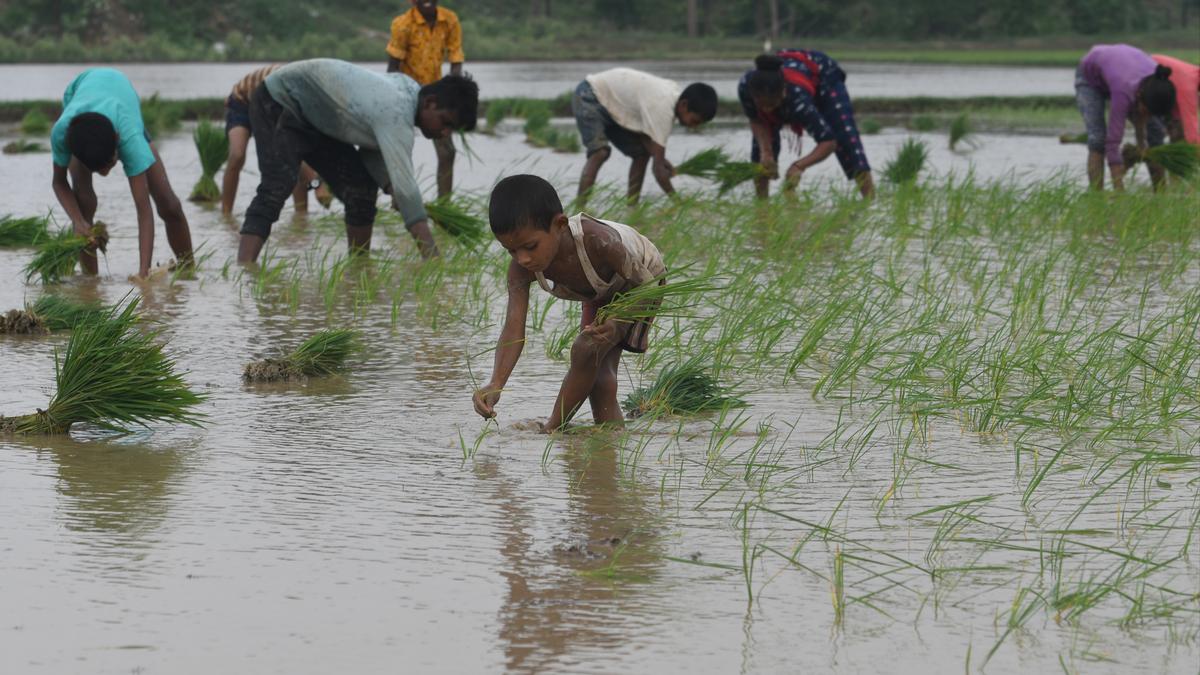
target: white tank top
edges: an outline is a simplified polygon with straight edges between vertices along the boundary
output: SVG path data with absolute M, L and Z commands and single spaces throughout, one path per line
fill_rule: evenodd
M 593 297 L 585 297 L 558 283 L 551 286 L 540 272 L 536 274 L 537 281 L 543 290 L 561 299 L 589 302 L 609 299 L 615 294 L 644 284 L 666 273 L 666 268 L 660 253 L 654 244 L 632 227 L 620 223 L 589 217 L 618 233 L 625 254 L 624 259 L 612 278 L 607 281 L 600 279 L 586 251 L 581 217 L 586 214 L 580 213 L 568 218 L 569 228 L 582 268 L 594 292 Z

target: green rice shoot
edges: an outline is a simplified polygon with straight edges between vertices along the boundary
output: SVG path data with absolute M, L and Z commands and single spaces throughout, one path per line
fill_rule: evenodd
M 949 146 L 952 151 L 957 149 L 959 143 L 965 143 L 972 148 L 975 147 L 973 125 L 969 117 L 968 113 L 964 112 L 954 118 L 951 123 L 949 129 Z
M 48 134 L 51 129 L 51 121 L 47 115 L 41 110 L 37 108 L 31 108 L 23 117 L 20 123 L 20 129 L 22 134 L 32 136 L 42 136 Z
M 859 125 L 861 132 L 865 135 L 875 135 L 881 132 L 883 125 L 879 120 L 872 118 L 866 118 Z
M 470 213 L 466 208 L 446 196 L 437 200 L 425 204 L 425 208 L 428 215 L 436 224 L 461 243 L 470 246 L 476 246 L 486 241 L 490 235 L 490 228 L 483 220 Z
M 30 309 L 36 315 L 42 319 L 50 330 L 70 330 L 83 323 L 88 323 L 99 320 L 110 314 L 113 309 L 95 302 L 83 302 L 56 295 L 46 295 L 36 300 Z
M 4 145 L 2 149 L 3 154 L 25 154 L 46 152 L 47 148 L 42 144 L 38 142 L 25 139 L 18 139 Z
M 711 179 L 715 179 L 721 166 L 729 162 L 729 158 L 721 148 L 711 148 L 697 153 L 675 166 L 675 176 L 691 176 Z
M 737 395 L 735 391 L 721 384 L 715 376 L 696 358 L 681 363 L 664 367 L 650 386 L 637 389 L 624 398 L 622 406 L 632 417 L 674 415 L 696 415 L 725 409 L 746 407 L 747 403 Z
M 352 329 L 331 329 L 318 332 L 306 340 L 292 352 L 279 359 L 267 359 L 248 364 L 244 370 L 243 379 L 249 382 L 273 382 L 295 380 L 331 375 L 344 370 L 346 361 L 358 348 L 358 333 Z
M 49 236 L 48 227 L 49 217 L 19 217 L 6 215 L 0 218 L 0 247 L 32 246 Z
M 719 191 L 722 195 L 742 184 L 767 175 L 761 164 L 753 162 L 738 162 L 730 161 L 721 165 L 715 172 L 715 178 L 719 186 Z
M 98 320 L 78 324 L 61 358 L 56 356 L 56 390 L 46 409 L 6 422 L 7 430 L 22 434 L 66 434 L 75 423 L 89 423 L 109 430 L 127 432 L 138 426 L 145 427 L 154 421 L 198 426 L 204 416 L 194 410 L 204 397 L 191 391 L 157 341 L 160 332 L 144 330 L 136 313 L 139 300 L 135 299 L 122 306 L 113 307 Z
M 197 126 L 193 134 L 193 139 L 199 154 L 202 170 L 202 174 L 193 189 L 189 199 L 196 202 L 212 202 L 220 199 L 220 190 L 215 181 L 215 175 L 228 158 L 229 152 L 228 138 L 221 127 L 203 119 Z
M 1183 178 L 1189 178 L 1195 174 L 1200 166 L 1200 147 L 1186 142 L 1175 142 L 1152 147 L 1145 151 L 1144 156 L 1147 161 L 1158 165 L 1173 175 Z
M 888 162 L 884 170 L 884 176 L 889 182 L 899 185 L 912 183 L 918 178 L 926 163 L 929 154 L 928 147 L 925 142 L 912 138 L 908 138 L 901 147 L 896 157 Z
M 687 317 L 693 314 L 690 310 L 701 305 L 698 295 L 720 290 L 713 277 L 699 277 L 666 283 L 666 274 L 627 291 L 616 295 L 612 300 L 598 309 L 595 322 L 598 326 L 609 320 L 632 322 L 660 317 Z
M 57 283 L 74 273 L 76 264 L 81 254 L 88 250 L 95 256 L 95 249 L 105 252 L 108 240 L 107 227 L 102 223 L 98 222 L 93 226 L 91 237 L 78 236 L 72 229 L 64 229 L 56 234 L 40 239 L 37 244 L 37 253 L 24 269 L 27 282 L 37 275 L 43 284 Z

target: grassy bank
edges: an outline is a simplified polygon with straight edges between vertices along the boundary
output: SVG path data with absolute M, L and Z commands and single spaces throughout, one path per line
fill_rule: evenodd
M 929 116 L 940 126 L 958 113 L 967 112 L 982 126 L 981 130 L 1005 130 L 1012 129 L 1058 131 L 1062 125 L 1076 122 L 1075 99 L 1070 96 L 1033 96 L 1029 97 L 988 97 L 954 98 L 917 97 L 901 98 L 855 98 L 855 106 L 860 119 L 876 117 L 890 122 L 906 123 L 918 117 Z M 181 120 L 220 119 L 224 116 L 223 98 L 147 101 L 145 108 L 154 108 L 145 114 L 148 125 L 156 126 L 159 132 L 171 130 Z M 479 117 L 493 124 L 503 115 L 527 116 L 521 112 L 536 109 L 557 117 L 571 117 L 569 93 L 550 100 L 514 98 L 481 101 Z M 0 123 L 17 123 L 32 110 L 37 110 L 54 120 L 61 112 L 61 101 L 37 101 L 0 102 Z M 718 115 L 723 118 L 741 118 L 742 112 L 738 101 L 722 100 Z

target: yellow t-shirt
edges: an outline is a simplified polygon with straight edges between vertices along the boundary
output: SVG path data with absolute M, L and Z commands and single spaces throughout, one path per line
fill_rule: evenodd
M 465 59 L 462 47 L 462 29 L 456 14 L 450 10 L 438 6 L 436 24 L 431 28 L 421 13 L 415 7 L 394 19 L 391 26 L 391 37 L 386 50 L 389 56 L 398 60 L 402 71 L 423 86 L 441 79 L 441 64 L 447 59 L 452 63 L 462 63 Z

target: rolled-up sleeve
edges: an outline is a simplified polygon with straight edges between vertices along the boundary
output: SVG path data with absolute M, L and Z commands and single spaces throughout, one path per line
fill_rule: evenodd
M 382 162 L 385 166 L 393 203 L 395 207 L 402 215 L 406 226 L 410 226 L 419 221 L 427 219 L 422 197 L 416 178 L 411 158 L 412 146 L 412 137 L 398 137 L 394 133 L 378 137 L 377 141 Z M 372 151 L 364 151 L 364 156 L 367 160 L 368 168 L 373 162 L 368 158 Z
M 449 62 L 453 64 L 456 63 L 461 63 L 465 61 L 465 57 L 462 46 L 462 27 L 456 15 L 454 18 L 448 22 L 448 31 L 446 48 Z
M 386 49 L 389 56 L 402 62 L 406 58 L 408 50 L 408 30 L 403 14 L 393 20 L 391 27 L 391 37 Z

